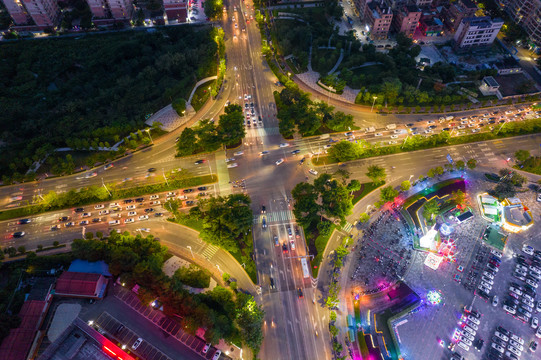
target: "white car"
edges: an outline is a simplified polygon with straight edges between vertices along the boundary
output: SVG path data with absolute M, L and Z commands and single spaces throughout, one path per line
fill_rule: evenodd
M 481 281 L 481 286 L 485 288 L 490 290 L 492 289 L 492 285 L 484 281 Z
M 495 331 L 495 336 L 506 342 L 509 341 L 508 335 L 507 337 L 506 335 L 499 332 L 500 331 Z
M 311 169 L 310 168 L 309 173 L 313 175 L 318 175 L 318 172 L 313 169 Z
M 149 199 L 151 200 L 155 200 L 159 198 L 159 195 L 155 194 L 156 195 L 150 195 Z
M 508 348 L 509 351 L 517 356 L 520 356 L 521 355 L 521 351 L 512 346 L 509 345 Z
M 524 345 L 524 340 L 516 335 L 515 334 L 511 334 L 511 339 L 512 339 L 516 342 L 522 344 L 520 345 Z
M 277 166 L 282 164 L 284 161 L 284 159 L 282 158 L 278 160 L 277 159 L 276 164 Z
M 499 352 L 503 354 L 504 352 L 504 348 L 498 344 L 494 343 L 492 343 L 491 346 Z
M 515 309 L 508 306 L 504 304 L 503 307 L 504 310 L 508 313 L 512 314 L 512 315 L 516 314 L 516 310 Z
M 111 208 L 118 207 L 120 206 L 119 203 L 115 202 L 114 203 L 110 203 L 109 206 Z
M 520 275 L 520 276 L 524 277 L 528 274 L 527 271 L 524 270 L 520 268 L 516 268 L 515 270 L 516 274 Z
M 207 343 L 201 351 L 204 355 L 205 354 L 209 351 L 211 344 L 209 343 Z
M 522 251 L 525 253 L 529 255 L 533 255 L 534 254 L 534 250 L 533 247 L 530 246 L 525 244 L 524 246 L 523 244 Z
M 528 278 L 525 281 L 526 283 L 536 289 L 538 288 L 538 286 L 537 282 L 534 281 Z
M 94 208 L 97 210 L 102 209 L 106 206 L 102 204 L 98 204 L 97 206 L 96 204 Z
M 128 218 L 124 220 L 125 225 L 126 224 L 130 223 L 134 223 L 136 221 L 132 218 Z
M 228 168 L 234 168 L 238 167 L 238 163 L 230 163 L 232 164 L 228 164 L 227 167 Z
M 147 232 L 147 233 L 151 231 L 150 230 L 149 228 L 138 228 L 140 229 L 136 229 L 136 231 L 140 231 Z
M 537 267 L 533 265 L 530 265 L 529 268 L 530 272 L 533 272 L 539 275 L 541 275 L 541 269 L 540 269 Z
M 139 347 L 143 340 L 142 338 L 138 338 L 134 343 L 132 346 L 132 349 L 135 350 Z
M 491 289 L 490 290 L 487 286 L 486 288 L 482 283 L 478 285 L 478 289 L 488 294 L 489 293 Z
M 109 210 L 103 210 L 99 211 L 99 214 L 100 216 L 109 214 Z
M 244 152 L 242 151 L 238 151 L 234 153 L 234 156 L 240 156 L 244 154 Z
M 118 220 L 111 220 L 113 221 L 109 221 L 109 225 L 111 226 L 120 225 L 120 221 Z
M 235 160 L 235 158 L 227 158 L 225 161 L 227 163 L 236 161 Z
M 128 205 L 126 208 L 126 210 L 132 210 L 136 209 L 136 205 Z
M 460 341 L 457 343 L 459 347 L 463 348 L 464 350 L 469 351 L 470 347 L 462 342 L 463 341 Z
M 122 214 L 120 213 L 115 213 L 110 215 L 112 219 L 113 218 L 121 218 L 122 216 Z
M 519 264 L 517 264 L 515 268 L 516 269 L 520 269 L 524 271 L 528 271 L 528 268 L 526 266 Z
M 482 281 L 483 282 L 489 284 L 491 286 L 493 286 L 494 283 L 493 280 L 484 276 L 483 275 L 481 279 Z
M 150 219 L 149 218 L 149 216 L 147 215 L 141 215 L 141 217 L 140 215 L 138 219 L 141 221 Z
M 541 327 L 538 327 L 536 333 L 535 332 L 536 337 L 541 338 Z
M 502 253 L 496 250 L 492 249 L 491 252 L 491 254 L 497 256 L 497 257 L 502 258 Z
M 510 291 L 518 295 L 519 296 L 521 296 L 523 294 L 521 290 L 516 288 L 512 286 L 509 287 L 509 291 Z
M 376 137 L 380 137 L 384 135 L 381 133 L 376 133 L 375 135 Z
M 524 297 L 522 298 L 522 302 L 531 308 L 535 307 L 534 306 L 534 302 L 529 299 L 528 299 Z
M 531 327 L 535 329 L 539 326 L 539 321 L 537 317 L 532 317 L 531 320 Z
M 483 275 L 486 277 L 493 280 L 494 279 L 494 275 L 491 273 L 487 271 L 485 271 L 484 270 Z
M 176 192 L 172 191 L 173 192 L 168 192 L 166 195 L 166 197 L 172 197 L 176 196 Z
M 463 338 L 467 339 L 471 341 L 474 341 L 475 337 L 471 334 L 465 331 L 463 331 L 461 335 L 461 338 Z
M 137 212 L 135 211 L 131 211 L 129 212 L 128 213 L 128 217 L 132 217 L 137 215 Z
M 474 329 L 470 327 L 465 325 L 463 329 L 465 331 L 469 333 L 474 336 L 475 336 L 476 332 L 476 330 L 474 330 Z
M 280 148 L 284 148 L 289 146 L 289 143 L 281 143 L 279 146 Z
M 90 217 L 93 215 L 89 212 L 87 213 L 83 213 L 82 217 L 84 218 L 88 217 Z
M 470 339 L 463 337 L 460 340 L 460 341 L 469 346 L 472 346 L 472 341 Z
M 537 301 L 536 306 L 536 311 L 537 313 L 541 312 L 541 301 Z
M 475 317 L 471 315 L 469 315 L 467 319 L 472 322 L 476 324 L 477 325 L 481 324 L 480 323 L 479 319 L 478 319 Z
M 474 323 L 470 321 L 468 321 L 467 323 L 467 327 L 468 326 L 473 329 L 473 330 L 478 331 L 479 328 L 477 327 L 479 326 Z M 466 326 L 465 327 L 466 329 Z
M 89 221 L 88 220 L 84 220 L 80 222 L 79 225 L 83 226 L 84 225 L 88 225 L 89 223 Z
M 217 350 L 212 359 L 213 360 L 218 360 L 221 354 L 221 351 L 219 350 Z
M 156 201 L 152 201 L 148 204 L 153 205 L 160 205 L 161 203 L 161 201 L 157 200 Z

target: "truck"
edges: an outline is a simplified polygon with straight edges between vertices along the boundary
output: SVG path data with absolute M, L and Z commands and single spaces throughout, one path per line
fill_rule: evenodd
M 387 131 L 388 130 L 392 130 L 396 129 L 396 124 L 390 124 L 386 126 Z
M 376 131 L 375 127 L 369 127 L 365 129 L 366 133 L 371 133 Z

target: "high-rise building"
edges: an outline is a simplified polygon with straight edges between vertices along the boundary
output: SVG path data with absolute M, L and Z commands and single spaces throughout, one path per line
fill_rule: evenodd
M 86 0 L 87 3 L 92 13 L 95 18 L 105 18 L 109 16 L 108 12 L 108 6 L 105 0 Z
M 35 24 L 36 27 L 43 29 L 55 26 L 59 17 L 59 9 L 56 0 L 2 0 L 5 6 L 16 25 L 28 25 L 30 17 Z
M 478 10 L 477 5 L 470 0 L 460 0 L 456 2 L 443 7 L 442 12 L 446 26 L 453 32 L 457 30 L 462 20 L 466 18 L 474 17 L 477 10 Z
M 107 0 L 111 14 L 113 19 L 130 19 L 132 15 L 133 11 L 133 5 L 132 0 Z
M 418 6 L 413 4 L 410 4 L 394 10 L 393 25 L 396 32 L 401 32 L 407 36 L 411 38 L 414 34 L 419 24 L 421 17 L 422 13 Z
M 384 0 L 365 0 L 361 2 L 359 12 L 368 26 L 371 38 L 375 40 L 378 39 L 387 39 L 392 22 L 393 17 L 393 13 L 389 4 Z
M 454 39 L 457 47 L 463 49 L 472 47 L 487 46 L 492 44 L 504 23 L 502 19 L 492 19 L 487 16 L 483 17 L 478 17 L 466 18 L 462 20 L 455 34 Z
M 515 22 L 523 27 L 530 37 L 530 38 L 536 45 L 541 46 L 541 0 L 508 0 L 504 2 L 505 10 Z
M 187 14 L 187 0 L 163 0 L 164 8 L 167 18 L 168 23 L 175 22 L 186 22 Z

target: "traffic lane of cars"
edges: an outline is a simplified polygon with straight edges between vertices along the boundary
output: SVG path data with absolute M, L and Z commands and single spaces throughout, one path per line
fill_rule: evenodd
M 49 216 L 40 215 L 28 218 L 17 219 L 8 221 L 8 231 L 10 231 L 6 238 L 21 238 L 29 235 L 30 231 L 34 231 L 39 229 L 40 232 L 47 231 L 56 232 L 65 228 L 74 228 L 82 226 L 88 226 L 106 223 L 111 226 L 120 225 L 125 222 L 125 215 L 131 215 L 127 218 L 133 218 L 137 216 L 138 221 L 148 220 L 149 215 L 158 217 L 163 216 L 166 211 L 163 207 L 162 201 L 166 201 L 173 198 L 182 200 L 184 206 L 195 206 L 197 202 L 196 198 L 207 196 L 206 191 L 212 190 L 214 185 L 169 192 L 151 195 L 147 198 L 143 197 L 132 199 L 119 200 L 108 204 L 104 203 L 85 206 L 62 212 L 57 212 L 54 220 Z M 49 223 L 44 230 L 43 226 L 45 222 Z M 195 198 L 191 199 L 192 192 Z M 162 210 L 156 211 L 155 207 Z

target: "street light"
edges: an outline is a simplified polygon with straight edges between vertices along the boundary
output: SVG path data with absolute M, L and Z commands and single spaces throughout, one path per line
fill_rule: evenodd
M 147 133 L 153 145 L 153 140 L 150 134 L 150 130 L 151 129 L 147 128 L 145 130 Z
M 194 256 L 191 246 L 187 246 L 187 247 L 190 251 L 192 256 L 192 259 L 194 259 Z
M 375 102 L 377 98 L 377 96 L 374 96 L 373 99 L 373 103 L 371 108 L 371 112 L 372 112 Z

